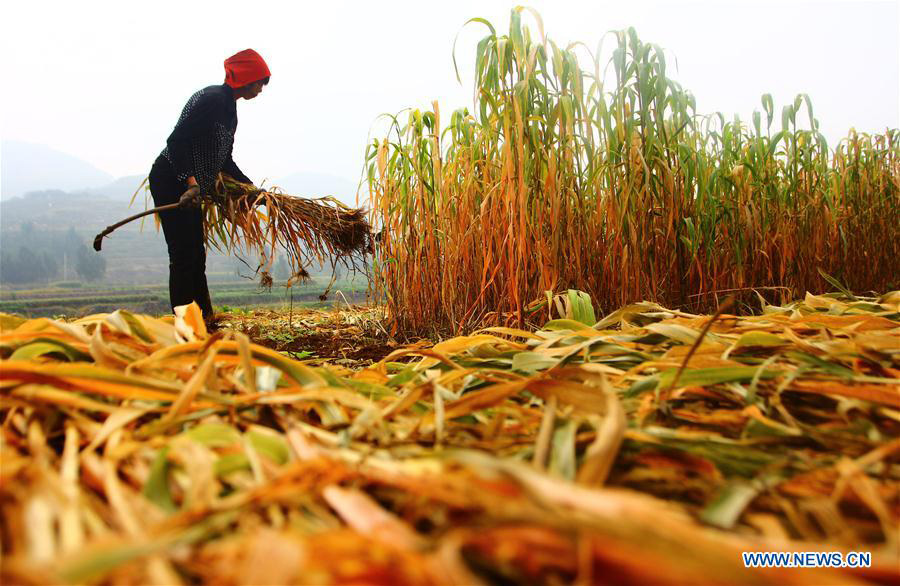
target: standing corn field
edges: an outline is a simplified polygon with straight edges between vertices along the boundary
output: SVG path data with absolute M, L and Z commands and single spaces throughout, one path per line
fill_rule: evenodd
M 820 132 L 809 96 L 801 94 L 778 114 L 771 96 L 765 94 L 750 123 L 697 113 L 693 96 L 668 76 L 665 52 L 657 45 L 640 41 L 633 29 L 614 33 L 612 54 L 607 58 L 601 41 L 594 51 L 581 43 L 562 48 L 545 36 L 539 15 L 532 11 L 538 30 L 537 39 L 521 21 L 525 8 L 512 10 L 509 34 L 500 36 L 490 22 L 475 18 L 470 23 L 487 26 L 488 34 L 476 46 L 473 108 L 454 111 L 444 129 L 437 101 L 429 111 L 410 110 L 407 121 L 392 116 L 388 136 L 369 145 L 367 167 L 373 222 L 384 231 L 376 266 L 376 291 L 385 299 L 397 328 L 411 330 L 527 322 L 531 313 L 541 310 L 545 291 L 581 288 L 605 309 L 645 299 L 702 311 L 716 305 L 718 292 L 760 288 L 793 296 L 825 287 L 821 272 L 832 274 L 853 290 L 895 289 L 900 271 L 900 149 L 897 128 L 872 136 L 853 131 L 832 150 Z

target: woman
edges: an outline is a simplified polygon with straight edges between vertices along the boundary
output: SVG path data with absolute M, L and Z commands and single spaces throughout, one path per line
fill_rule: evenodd
M 270 79 L 270 72 L 263 58 L 251 48 L 225 59 L 225 84 L 207 87 L 193 94 L 186 104 L 166 146 L 153 164 L 149 177 L 149 185 L 156 207 L 181 201 L 186 204 L 196 201 L 197 195 L 213 193 L 217 174 L 223 172 L 242 182 L 252 183 L 232 159 L 233 140 L 237 124 L 236 100 L 256 98 Z M 197 205 L 159 213 L 169 255 L 169 286 L 171 307 L 197 302 L 205 319 L 209 321 L 213 314 L 205 273 L 206 254 L 202 211 Z

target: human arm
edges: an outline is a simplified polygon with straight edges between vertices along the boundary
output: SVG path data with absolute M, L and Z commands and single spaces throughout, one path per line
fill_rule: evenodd
M 225 98 L 208 88 L 196 93 L 188 100 L 174 129 L 167 140 L 167 157 L 172 164 L 177 179 L 183 182 L 186 188 L 198 183 L 204 192 L 211 192 L 215 177 L 224 162 L 225 156 L 230 153 L 230 144 L 222 144 L 223 139 L 230 129 L 230 120 L 233 115 Z
M 251 179 L 244 174 L 242 170 L 237 166 L 232 157 L 232 149 L 229 149 L 228 155 L 222 169 L 223 173 L 238 182 L 252 186 L 252 190 L 247 191 L 238 195 L 231 196 L 240 198 L 247 197 L 254 197 L 259 190 L 254 185 Z M 256 199 L 256 205 L 262 205 L 264 200 Z
M 222 171 L 236 180 L 243 183 L 253 184 L 252 180 L 243 173 L 233 160 L 231 152 L 229 152 L 228 156 L 222 168 Z

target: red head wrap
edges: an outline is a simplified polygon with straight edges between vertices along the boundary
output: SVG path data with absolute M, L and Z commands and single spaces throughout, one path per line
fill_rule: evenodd
M 224 65 L 226 73 L 225 83 L 234 89 L 249 84 L 271 76 L 267 65 L 261 56 L 257 52 L 252 49 L 246 49 L 235 54 L 224 61 Z

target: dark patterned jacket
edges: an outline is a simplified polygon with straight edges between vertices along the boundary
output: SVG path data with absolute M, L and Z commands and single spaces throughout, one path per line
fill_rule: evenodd
M 237 166 L 232 158 L 233 143 L 237 124 L 236 104 L 232 88 L 224 84 L 207 87 L 193 94 L 184 107 L 180 117 L 161 155 L 171 163 L 178 180 L 185 181 L 191 176 L 195 177 L 203 193 L 213 193 L 216 178 L 219 172 L 225 172 L 241 182 L 253 183 Z

